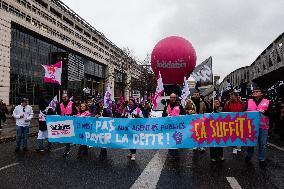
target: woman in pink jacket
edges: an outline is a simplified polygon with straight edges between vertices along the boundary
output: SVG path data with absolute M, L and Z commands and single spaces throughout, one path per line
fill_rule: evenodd
M 86 103 L 81 103 L 80 106 L 80 108 L 78 112 L 77 116 L 85 117 L 86 116 L 91 116 L 91 114 L 88 110 L 87 105 Z M 86 145 L 80 145 L 77 155 L 78 160 L 82 155 L 87 155 L 88 153 L 88 146 Z

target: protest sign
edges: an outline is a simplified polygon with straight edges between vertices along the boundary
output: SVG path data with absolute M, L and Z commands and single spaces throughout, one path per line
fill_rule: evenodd
M 124 118 L 104 118 L 86 117 L 64 116 L 47 116 L 47 123 L 49 139 L 50 142 L 56 142 L 80 144 L 96 147 L 115 148 L 142 149 L 161 149 L 182 148 L 205 147 L 232 146 L 255 146 L 257 143 L 258 132 L 260 123 L 260 112 L 244 112 L 234 113 L 223 113 L 201 114 L 172 117 L 154 118 L 138 118 L 134 119 Z

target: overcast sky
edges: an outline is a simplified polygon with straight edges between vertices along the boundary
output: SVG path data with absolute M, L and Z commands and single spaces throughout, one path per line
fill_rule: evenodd
M 63 2 L 77 13 L 119 47 L 128 47 L 132 50 L 135 56 L 142 60 L 145 58 L 147 53 L 151 53 L 156 43 L 160 40 L 168 36 L 175 35 L 184 37 L 192 43 L 197 53 L 197 65 L 210 56 L 213 56 L 213 67 L 214 75 L 219 75 L 223 78 L 232 71 L 243 66 L 250 65 L 264 49 L 284 31 L 284 0 L 103 0 L 63 0 Z

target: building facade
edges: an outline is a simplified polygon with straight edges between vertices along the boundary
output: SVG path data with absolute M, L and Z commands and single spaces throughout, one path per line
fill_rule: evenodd
M 283 48 L 284 42 L 284 33 L 283 33 L 271 43 L 257 58 L 250 66 L 243 67 L 236 70 L 232 72 L 224 78 L 220 85 L 220 90 L 225 90 L 227 83 L 226 81 L 229 80 L 233 86 L 239 86 L 242 82 L 247 81 L 251 84 L 257 85 L 265 89 L 269 88 L 271 86 L 277 82 L 277 81 L 284 80 L 284 46 Z
M 84 95 L 82 89 L 88 87 L 92 96 L 104 92 L 107 85 L 113 90 L 113 94 L 117 97 L 121 95 L 128 97 L 131 91 L 130 86 L 131 78 L 138 78 L 142 68 L 130 57 L 98 31 L 63 3 L 57 0 L 0 0 L 0 97 L 6 104 L 15 104 L 23 97 L 29 98 L 31 104 L 38 104 L 40 97 L 49 98 L 59 93 L 66 91 L 72 95 L 80 97 Z M 43 83 L 42 79 L 44 71 L 41 65 L 52 64 L 61 59 L 63 63 L 62 86 Z

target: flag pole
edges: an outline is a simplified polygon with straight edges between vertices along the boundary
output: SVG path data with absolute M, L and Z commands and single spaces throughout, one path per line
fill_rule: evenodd
M 61 94 L 60 88 L 59 86 L 59 93 L 57 94 L 59 94 L 58 98 L 58 102 L 60 102 L 61 95 L 60 92 Z
M 212 75 L 213 79 L 212 77 L 213 84 L 213 88 L 212 101 L 212 110 L 214 113 L 214 99 L 217 92 L 218 91 L 215 91 L 215 83 L 213 73 Z M 215 92 L 215 94 L 213 93 Z

